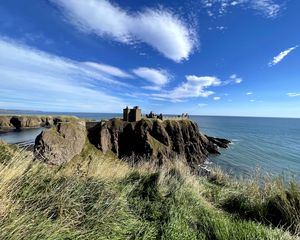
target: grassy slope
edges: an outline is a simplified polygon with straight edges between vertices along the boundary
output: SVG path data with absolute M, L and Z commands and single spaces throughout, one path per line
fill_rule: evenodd
M 32 162 L 31 154 L 12 149 L 2 144 L 0 151 L 0 214 L 0 239 L 231 239 L 296 239 L 296 235 L 292 236 L 288 231 L 284 231 L 278 228 L 271 228 L 260 212 L 256 217 L 245 215 L 247 208 L 252 209 L 252 204 L 258 209 L 263 209 L 263 203 L 268 197 L 257 194 L 260 190 L 256 190 L 256 196 L 251 192 L 243 198 L 239 198 L 239 194 L 248 192 L 246 184 L 242 192 L 237 191 L 238 185 L 218 177 L 214 183 L 209 182 L 204 178 L 197 177 L 190 174 L 188 169 L 181 161 L 177 161 L 176 165 L 163 166 L 159 170 L 148 162 L 137 166 L 131 167 L 124 162 L 115 159 L 112 154 L 103 155 L 88 144 L 82 154 L 63 167 L 50 167 L 38 162 Z M 297 225 L 293 221 L 293 230 L 294 234 Z M 238 207 L 227 207 L 232 203 Z M 299 192 L 294 194 L 299 197 Z

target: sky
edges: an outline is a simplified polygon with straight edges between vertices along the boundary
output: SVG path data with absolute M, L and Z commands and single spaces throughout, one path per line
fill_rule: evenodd
M 36 110 L 60 112 L 92 112 L 117 113 L 127 106 L 140 106 L 145 114 L 153 110 L 158 113 L 175 114 L 188 113 L 192 115 L 258 116 L 271 117 L 300 117 L 300 0 L 294 0 L 151 0 L 25 0 L 0 0 L 0 109 Z

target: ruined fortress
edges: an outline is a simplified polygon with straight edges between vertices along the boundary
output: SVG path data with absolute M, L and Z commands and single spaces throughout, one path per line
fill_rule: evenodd
M 124 109 L 123 110 L 123 121 L 132 122 L 136 122 L 141 120 L 142 118 L 142 114 L 141 109 L 137 106 L 136 106 L 132 109 L 128 108 L 128 106 Z M 144 117 L 152 119 L 158 119 L 162 120 L 171 119 L 188 119 L 189 117 L 190 116 L 186 113 L 173 117 L 168 116 L 168 117 L 163 116 L 163 114 L 162 113 L 158 115 L 155 113 L 151 111 L 150 113 L 145 115 Z
M 142 119 L 142 115 L 141 110 L 138 106 L 136 106 L 132 109 L 129 109 L 128 106 L 124 109 L 123 110 L 123 121 L 134 122 L 138 121 Z

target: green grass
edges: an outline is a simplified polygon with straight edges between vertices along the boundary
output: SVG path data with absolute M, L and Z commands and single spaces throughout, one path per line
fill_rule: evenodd
M 141 163 L 133 167 L 117 159 L 111 154 L 103 155 L 91 145 L 86 145 L 81 155 L 76 157 L 69 163 L 61 167 L 49 166 L 39 162 L 33 162 L 31 153 L 14 150 L 8 156 L 4 164 L 0 160 L 0 239 L 169 239 L 206 239 L 210 240 L 219 239 L 297 239 L 296 232 L 276 227 L 268 222 L 258 218 L 250 218 L 244 215 L 245 209 L 236 205 L 234 213 L 227 208 L 225 203 L 235 202 L 231 197 L 237 193 L 237 185 L 221 178 L 210 181 L 205 178 L 192 175 L 186 165 L 179 161 L 172 165 L 157 167 L 149 162 Z M 260 202 L 258 197 L 253 195 L 254 189 L 246 197 L 251 202 Z M 295 196 L 299 196 L 299 189 L 295 189 Z M 281 218 L 288 224 L 291 219 Z M 242 190 L 247 192 L 247 186 Z M 248 207 L 253 206 L 245 202 Z M 5 149 L 10 148 L 5 144 Z
M 252 181 L 232 182 L 227 186 L 219 187 L 215 187 L 211 198 L 219 207 L 230 213 L 237 215 L 241 218 L 251 220 L 276 227 L 278 226 L 287 230 L 294 234 L 300 234 L 300 184 L 293 180 L 286 184 L 282 178 L 275 179 L 265 179 L 258 184 L 259 180 Z

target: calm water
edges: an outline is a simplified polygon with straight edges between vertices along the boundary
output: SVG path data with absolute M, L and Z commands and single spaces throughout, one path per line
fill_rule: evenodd
M 248 175 L 259 169 L 261 173 L 267 172 L 276 175 L 282 175 L 286 176 L 291 174 L 300 179 L 300 119 L 268 118 L 234 117 L 204 117 L 192 117 L 197 122 L 201 130 L 209 135 L 227 138 L 233 141 L 229 149 L 221 150 L 222 155 L 214 156 L 210 156 L 210 162 L 219 165 L 224 170 L 231 171 L 236 175 Z
M 253 173 L 256 169 L 276 175 L 294 174 L 300 180 L 300 119 L 268 118 L 236 117 L 195 116 L 190 117 L 199 124 L 200 130 L 209 135 L 223 137 L 232 140 L 232 144 L 230 145 L 229 149 L 221 150 L 221 155 L 215 156 L 211 156 L 207 164 L 217 164 L 223 169 L 237 176 L 247 176 Z M 29 141 L 33 142 L 34 138 L 40 133 L 41 129 L 30 129 L 32 130 L 14 131 L 0 135 L 1 138 L 10 143 Z M 75 115 L 79 117 L 92 119 L 96 120 L 113 118 L 121 115 L 115 114 L 84 114 L 80 113 L 76 114 L 72 113 L 71 115 Z M 63 113 L 57 113 L 58 116 Z

